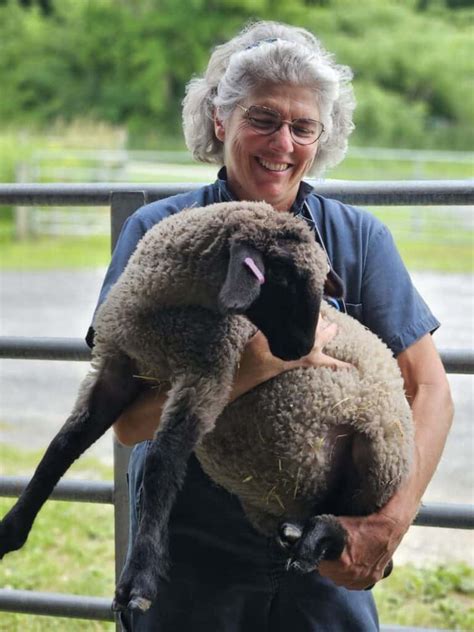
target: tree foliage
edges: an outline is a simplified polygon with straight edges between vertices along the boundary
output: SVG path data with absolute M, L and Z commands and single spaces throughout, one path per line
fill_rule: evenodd
M 471 148 L 473 137 L 472 115 L 473 105 L 472 9 L 466 8 L 467 2 L 404 0 L 365 0 L 362 5 L 348 0 L 226 0 L 72 0 L 26 1 L 0 0 L 0 80 L 2 87 L 0 119 L 3 123 L 44 125 L 58 119 L 69 120 L 84 118 L 128 126 L 132 132 L 146 134 L 157 130 L 169 136 L 179 134 L 181 101 L 189 78 L 204 69 L 211 48 L 235 34 L 250 19 L 274 19 L 307 27 L 319 36 L 340 62 L 353 67 L 358 104 L 356 140 L 360 144 L 423 147 Z

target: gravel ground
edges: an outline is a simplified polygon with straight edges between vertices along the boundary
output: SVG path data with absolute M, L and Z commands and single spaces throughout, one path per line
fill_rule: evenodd
M 0 335 L 81 337 L 86 333 L 104 273 L 101 269 L 88 271 L 0 272 Z M 31 448 L 44 448 L 64 421 L 74 401 L 78 386 L 87 370 L 87 363 L 1 360 L 0 365 L 0 441 L 13 444 L 24 444 Z M 455 422 L 441 464 L 425 495 L 425 501 L 448 502 L 474 502 L 474 487 L 473 376 L 449 376 L 456 406 Z M 438 348 L 474 348 L 474 331 L 473 327 L 474 297 L 472 278 L 464 275 L 436 275 L 429 273 L 413 274 L 415 284 L 443 325 L 434 337 Z M 474 561 L 474 539 L 471 534 L 463 531 L 413 527 L 397 553 L 398 560 L 418 562 L 437 561 L 449 558 Z M 91 449 L 93 453 L 108 461 L 112 459 L 110 432 Z

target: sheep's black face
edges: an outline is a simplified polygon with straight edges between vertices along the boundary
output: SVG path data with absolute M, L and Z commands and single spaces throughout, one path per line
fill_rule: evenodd
M 276 356 L 284 360 L 293 360 L 306 355 L 312 350 L 315 339 L 315 332 L 319 314 L 321 295 L 312 280 L 312 275 L 307 271 L 296 268 L 292 262 L 281 260 L 267 261 L 265 282 L 261 287 L 260 295 L 245 313 L 248 317 L 265 335 L 268 341 L 271 352 Z
M 244 313 L 267 337 L 270 349 L 274 355 L 285 360 L 296 359 L 308 354 L 313 348 L 321 298 L 321 291 L 311 271 L 298 268 L 290 251 L 274 247 L 271 254 L 264 254 L 251 245 L 237 242 L 231 245 L 227 275 L 219 296 L 219 303 L 222 313 Z

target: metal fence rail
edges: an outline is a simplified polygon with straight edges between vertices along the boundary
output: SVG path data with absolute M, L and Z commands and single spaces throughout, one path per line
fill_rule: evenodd
M 163 185 L 127 184 L 0 184 L 0 204 L 35 205 L 109 205 L 111 210 L 112 245 L 116 242 L 121 227 L 127 216 L 144 203 L 197 188 L 197 184 Z M 319 194 L 353 204 L 374 205 L 468 205 L 474 202 L 473 181 L 428 182 L 356 182 L 334 181 L 316 184 Z M 113 504 L 115 513 L 115 541 L 116 577 L 122 568 L 128 536 L 128 513 L 125 474 L 129 451 L 114 442 L 114 483 L 63 480 L 57 486 L 52 496 L 54 500 L 69 500 Z M 0 610 L 35 614 L 114 621 L 110 600 L 91 597 L 6 589 L 0 591 Z M 83 340 L 64 338 L 40 338 L 0 337 L 0 358 L 32 360 L 56 360 L 89 361 L 90 351 Z M 474 507 L 467 505 L 441 504 L 432 503 L 422 506 L 414 525 L 467 529 L 474 529 Z M 446 350 L 440 351 L 447 373 L 474 374 L 474 350 Z M 28 482 L 25 477 L 0 477 L 0 496 L 16 497 Z M 408 628 L 396 626 L 381 626 L 385 632 L 394 630 L 407 632 Z
M 83 339 L 48 337 L 30 337 L 0 336 L 0 358 L 10 359 L 72 361 L 91 361 L 91 351 Z M 453 374 L 474 374 L 474 350 L 460 350 L 440 349 L 439 352 L 446 371 Z
M 441 503 L 422 504 L 413 524 L 417 526 L 423 526 L 462 529 L 474 529 L 474 507 L 466 504 Z M 112 482 L 100 482 L 85 480 L 66 480 L 59 481 L 50 497 L 50 500 L 98 503 L 103 504 L 114 504 L 114 487 Z M 0 478 L 0 497 L 9 497 L 14 498 L 18 497 L 29 482 L 29 477 L 23 476 L 5 476 Z
M 442 205 L 451 206 L 473 204 L 473 181 L 467 180 L 435 181 L 392 181 L 388 182 L 372 181 L 361 182 L 345 181 L 327 181 L 323 183 L 308 181 L 317 187 L 318 194 L 352 204 L 367 205 Z M 0 184 L 0 204 L 35 205 L 35 204 L 56 206 L 63 205 L 110 205 L 112 195 L 131 192 L 142 192 L 148 202 L 197 189 L 203 185 L 194 183 L 150 185 L 133 183 L 95 183 L 93 184 Z

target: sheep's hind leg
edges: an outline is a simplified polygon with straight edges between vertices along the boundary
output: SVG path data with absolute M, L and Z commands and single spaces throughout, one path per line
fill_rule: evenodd
M 184 387 L 176 385 L 162 414 L 161 426 L 147 452 L 143 479 L 142 510 L 139 527 L 130 556 L 126 563 L 117 586 L 113 608 L 118 611 L 127 609 L 143 611 L 147 610 L 157 595 L 160 581 L 166 579 L 169 567 L 168 530 L 169 517 L 176 497 L 184 482 L 188 460 L 202 434 L 212 428 L 213 420 L 203 413 L 203 409 L 210 409 L 202 401 L 197 405 L 196 385 Z M 210 392 L 216 392 L 211 387 Z
M 7 553 L 21 548 L 25 542 L 31 529 L 36 516 L 59 480 L 76 459 L 102 435 L 112 424 L 122 411 L 136 396 L 140 387 L 134 378 L 130 359 L 125 356 L 106 361 L 96 374 L 90 374 L 83 383 L 81 393 L 74 409 L 62 428 L 48 447 L 31 480 L 15 504 L 0 523 L 0 559 Z

